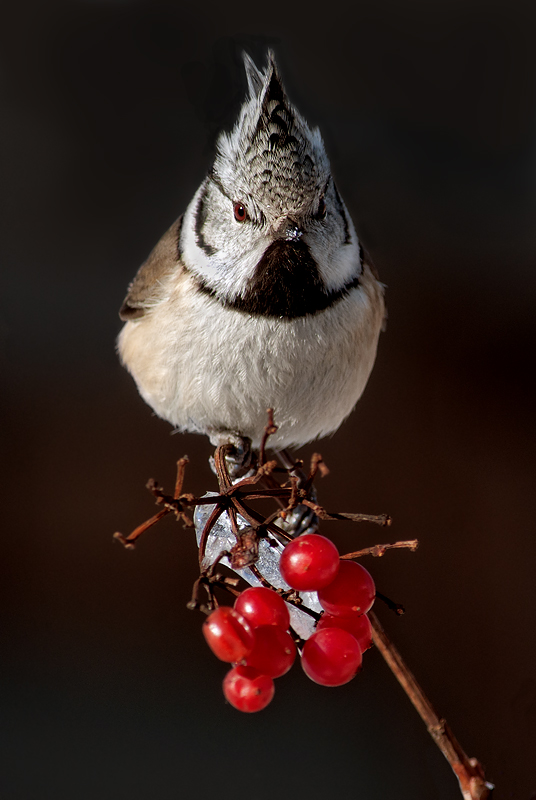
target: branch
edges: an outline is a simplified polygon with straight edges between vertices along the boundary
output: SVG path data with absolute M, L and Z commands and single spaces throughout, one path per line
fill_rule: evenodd
M 396 648 L 387 635 L 373 611 L 368 614 L 372 625 L 373 639 L 375 644 L 427 727 L 428 731 L 447 760 L 458 779 L 464 800 L 486 800 L 491 797 L 494 786 L 486 781 L 483 768 L 475 758 L 468 758 L 445 720 L 440 718 Z

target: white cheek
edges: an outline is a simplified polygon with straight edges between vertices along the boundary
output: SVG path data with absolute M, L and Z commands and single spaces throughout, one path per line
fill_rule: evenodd
M 219 248 L 214 255 L 208 255 L 197 243 L 195 231 L 195 214 L 200 193 L 203 188 L 203 184 L 190 203 L 185 214 L 181 237 L 181 251 L 184 262 L 189 271 L 201 278 L 218 293 L 233 298 L 245 289 L 248 281 L 251 277 L 269 242 L 262 237 L 256 242 L 244 242 L 245 237 L 222 235 Z
M 357 244 L 353 243 L 340 246 L 326 263 L 320 265 L 321 272 L 328 290 L 333 290 L 351 281 L 359 272 L 361 266 L 360 261 L 359 248 Z
M 341 242 L 342 228 L 326 234 L 317 236 L 314 240 L 308 239 L 307 241 L 318 265 L 321 276 L 328 291 L 336 290 L 354 279 L 360 273 L 361 265 L 358 239 L 352 221 L 347 214 L 350 243 L 333 245 L 333 241 Z

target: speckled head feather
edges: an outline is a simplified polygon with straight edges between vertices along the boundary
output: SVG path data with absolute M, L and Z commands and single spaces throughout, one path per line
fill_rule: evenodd
M 243 105 L 237 123 L 230 134 L 223 133 L 218 140 L 214 171 L 223 185 L 253 197 L 263 211 L 275 216 L 295 211 L 299 213 L 325 186 L 330 174 L 330 167 L 319 129 L 311 129 L 287 97 L 271 51 L 269 51 L 267 69 L 261 73 L 248 55 L 243 54 L 249 90 L 249 98 Z

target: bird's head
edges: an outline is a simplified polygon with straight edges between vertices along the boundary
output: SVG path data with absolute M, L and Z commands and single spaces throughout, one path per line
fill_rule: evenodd
M 268 316 L 293 317 L 315 312 L 323 294 L 328 295 L 344 286 L 360 269 L 359 244 L 351 221 L 334 183 L 323 141 L 318 128 L 311 128 L 287 98 L 273 55 L 269 52 L 266 70 L 260 71 L 248 55 L 243 54 L 249 91 L 233 130 L 220 135 L 213 167 L 194 197 L 186 213 L 181 236 L 181 254 L 186 266 L 199 280 L 203 287 L 221 300 L 241 310 Z

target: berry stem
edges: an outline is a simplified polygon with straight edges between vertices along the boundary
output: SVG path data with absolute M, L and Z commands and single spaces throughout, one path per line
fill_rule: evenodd
M 464 800 L 486 800 L 491 797 L 494 786 L 486 781 L 483 768 L 475 758 L 468 758 L 445 720 L 439 716 L 395 646 L 388 636 L 374 613 L 369 611 L 374 643 L 419 714 L 431 736 L 447 760 L 458 779 Z

